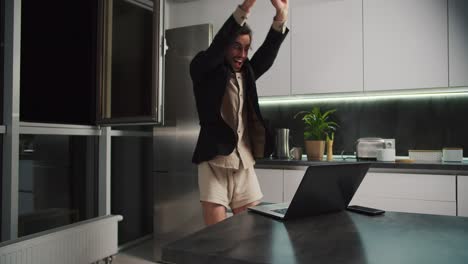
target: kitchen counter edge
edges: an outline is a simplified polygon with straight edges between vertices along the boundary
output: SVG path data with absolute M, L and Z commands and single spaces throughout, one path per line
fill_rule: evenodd
M 367 162 L 371 163 L 370 172 L 404 173 L 427 174 L 463 175 L 468 176 L 468 161 L 464 159 L 463 162 L 421 162 L 415 163 L 386 162 L 370 161 L 356 161 L 355 159 L 345 160 L 323 161 L 292 160 L 269 159 L 256 160 L 255 168 L 264 169 L 276 169 L 299 170 L 311 165 L 337 163 L 344 163 Z

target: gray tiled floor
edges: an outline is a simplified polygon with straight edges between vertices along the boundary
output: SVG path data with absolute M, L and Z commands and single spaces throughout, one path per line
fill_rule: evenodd
M 154 262 L 153 257 L 153 240 L 148 240 L 131 248 L 129 248 L 124 250 L 114 257 L 113 264 L 150 264 L 157 263 L 159 262 Z
M 115 256 L 114 261 L 113 260 L 112 264 L 149 264 L 158 263 L 150 261 L 137 257 L 125 254 L 117 254 L 119 255 Z

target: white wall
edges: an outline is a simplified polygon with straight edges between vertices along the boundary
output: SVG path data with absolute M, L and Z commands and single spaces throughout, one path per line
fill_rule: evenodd
M 213 24 L 213 33 L 217 32 L 221 26 L 229 16 L 235 10 L 236 6 L 239 1 L 225 0 L 202 0 L 198 1 L 195 1 L 184 3 L 171 2 L 169 8 L 169 22 L 167 25 L 167 29 L 199 24 L 209 23 Z

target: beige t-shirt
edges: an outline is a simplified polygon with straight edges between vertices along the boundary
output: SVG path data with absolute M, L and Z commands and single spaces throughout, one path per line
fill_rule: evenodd
M 250 143 L 249 134 L 246 128 L 247 114 L 245 102 L 244 83 L 243 85 L 244 79 L 241 72 L 233 72 L 226 88 L 221 108 L 221 115 L 225 122 L 235 131 L 237 138 L 237 144 L 235 149 L 230 155 L 224 156 L 220 155 L 209 161 L 210 164 L 220 167 L 236 169 L 240 168 L 240 162 L 242 162 L 242 167 L 249 168 L 255 164 L 254 158 L 252 154 Z

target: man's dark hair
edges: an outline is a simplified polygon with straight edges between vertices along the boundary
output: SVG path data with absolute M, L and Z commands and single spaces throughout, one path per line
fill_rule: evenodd
M 249 35 L 250 39 L 251 44 L 252 43 L 252 39 L 253 33 L 250 27 L 247 23 L 243 23 L 245 24 L 237 30 L 234 34 L 229 44 L 233 44 L 237 38 L 238 37 L 242 35 Z

